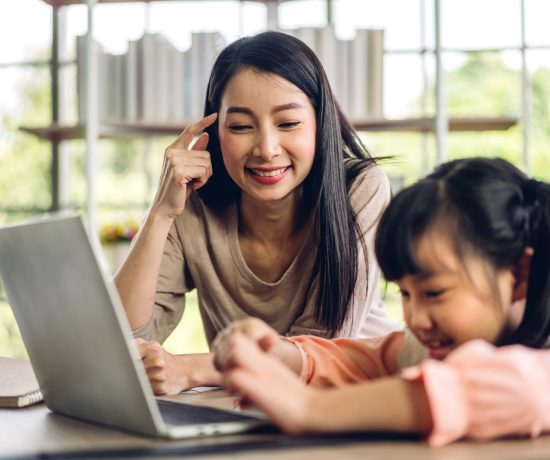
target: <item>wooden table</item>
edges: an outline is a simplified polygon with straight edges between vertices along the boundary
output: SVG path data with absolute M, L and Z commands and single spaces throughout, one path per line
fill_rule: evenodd
M 319 438 L 294 439 L 277 433 L 261 433 L 199 438 L 175 441 L 143 437 L 119 431 L 107 429 L 52 413 L 42 404 L 23 409 L 0 409 L 0 458 L 113 458 L 122 456 L 126 458 L 142 458 L 146 454 L 153 458 L 248 459 L 268 459 L 299 460 L 303 459 L 328 460 L 338 459 L 385 460 L 414 460 L 418 459 L 441 460 L 518 460 L 527 459 L 550 460 L 550 435 L 533 440 L 504 440 L 487 443 L 460 442 L 441 448 L 431 448 L 421 441 L 380 436 L 361 436 L 335 439 Z M 194 403 L 222 407 L 232 407 L 234 401 L 220 392 L 210 392 L 179 395 L 169 399 L 179 399 Z

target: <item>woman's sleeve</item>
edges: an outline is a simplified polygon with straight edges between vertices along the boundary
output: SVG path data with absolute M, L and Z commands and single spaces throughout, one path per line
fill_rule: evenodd
M 310 385 L 321 388 L 342 386 L 392 374 L 398 372 L 397 359 L 404 341 L 403 332 L 395 332 L 387 336 L 371 339 L 360 340 L 346 339 L 335 339 L 329 340 L 311 336 L 298 336 L 285 339 L 294 343 L 298 348 L 302 357 L 302 366 L 301 379 Z
M 387 177 L 378 166 L 371 166 L 359 174 L 352 184 L 349 191 L 349 199 L 356 216 L 356 220 L 363 237 L 367 253 L 367 265 L 365 261 L 363 248 L 359 243 L 358 262 L 358 270 L 351 319 L 339 333 L 339 337 L 350 337 L 363 339 L 383 336 L 391 332 L 403 328 L 398 323 L 388 318 L 385 306 L 381 299 L 380 290 L 380 270 L 375 257 L 374 243 L 376 230 L 380 219 L 389 202 L 391 195 L 390 184 Z
M 517 345 L 498 348 L 479 340 L 475 340 L 464 345 L 452 353 L 442 362 L 431 360 L 424 361 L 421 365 L 404 370 L 402 374 L 403 378 L 423 383 L 429 401 L 433 422 L 433 428 L 428 438 L 430 445 L 440 446 L 464 437 L 479 439 L 489 439 L 510 435 L 529 436 L 534 437 L 545 431 L 550 431 L 550 350 L 536 350 Z

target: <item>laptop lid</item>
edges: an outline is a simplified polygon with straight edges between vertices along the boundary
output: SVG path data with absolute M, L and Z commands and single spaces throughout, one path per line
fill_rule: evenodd
M 106 425 L 118 427 L 146 434 L 165 434 L 166 430 L 132 337 L 131 331 L 114 285 L 106 279 L 97 261 L 80 216 L 52 217 L 0 229 L 0 274 L 28 353 L 48 407 L 55 412 Z

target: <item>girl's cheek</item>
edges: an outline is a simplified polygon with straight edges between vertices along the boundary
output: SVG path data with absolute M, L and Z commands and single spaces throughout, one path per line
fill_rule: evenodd
M 410 311 L 406 304 L 402 301 L 403 316 L 404 318 L 405 323 L 408 325 L 410 324 Z

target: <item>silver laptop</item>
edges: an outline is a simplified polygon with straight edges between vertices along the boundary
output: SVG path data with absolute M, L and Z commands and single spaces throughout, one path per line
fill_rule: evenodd
M 52 411 L 103 425 L 120 428 L 143 434 L 178 438 L 182 437 L 241 432 L 266 423 L 262 418 L 242 413 L 155 399 L 133 339 L 128 321 L 113 283 L 104 274 L 95 255 L 80 216 L 50 217 L 0 229 L 0 274 L 29 356 L 47 405 Z

